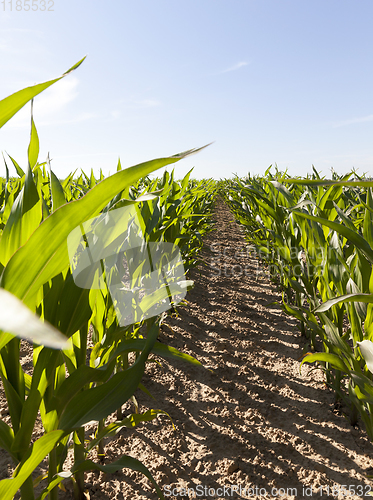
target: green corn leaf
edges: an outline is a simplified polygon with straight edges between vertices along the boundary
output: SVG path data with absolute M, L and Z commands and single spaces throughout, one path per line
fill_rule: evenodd
M 91 293 L 96 294 L 95 290 L 84 289 L 77 286 L 75 283 L 71 274 L 69 274 L 65 280 L 59 295 L 55 315 L 55 321 L 54 326 L 67 337 L 69 337 L 79 330 L 88 322 L 92 315 L 89 299 Z
M 69 203 L 59 208 L 40 224 L 23 247 L 19 248 L 6 266 L 1 276 L 0 285 L 13 293 L 23 301 L 33 306 L 34 296 L 42 285 L 55 276 L 66 269 L 69 265 L 66 240 L 70 232 L 81 223 L 98 214 L 116 194 L 151 172 L 168 164 L 176 162 L 204 148 L 199 148 L 166 158 L 154 160 L 123 170 L 105 179 L 98 184 L 79 200 Z
M 12 451 L 16 453 L 21 453 L 21 457 L 26 450 L 31 439 L 40 404 L 48 385 L 52 382 L 53 372 L 50 367 L 54 366 L 59 355 L 58 351 L 45 348 L 38 348 L 38 355 L 36 360 L 34 360 L 35 365 L 31 383 L 29 396 L 23 404 L 21 416 L 20 428 L 16 434 L 12 447 Z M 35 351 L 34 356 L 35 359 Z
M 306 294 L 306 291 L 303 285 L 296 280 L 298 279 L 293 278 L 289 280 L 289 282 L 290 286 L 298 293 L 302 294 Z
M 8 154 L 8 155 L 12 162 L 20 178 L 22 178 L 25 174 L 25 173 L 14 159 Z
M 12 500 L 15 494 L 40 463 L 50 452 L 56 445 L 63 436 L 64 432 L 60 430 L 56 430 L 42 436 L 30 447 L 28 452 L 24 458 L 17 467 L 12 478 L 4 479 L 0 481 L 0 498 L 3 500 Z
M 351 373 L 347 366 L 341 358 L 334 354 L 326 353 L 316 353 L 314 354 L 310 354 L 305 356 L 302 361 L 300 365 L 300 370 L 304 362 L 310 363 L 317 362 L 326 362 L 331 364 L 335 368 L 345 373 Z
M 41 222 L 42 216 L 42 207 L 37 189 L 35 185 L 32 172 L 28 165 L 24 186 L 17 197 L 13 205 L 8 219 L 0 239 L 0 262 L 5 266 L 11 257 L 16 251 L 21 246 L 25 243 L 31 234 Z
M 85 57 L 84 57 L 60 77 L 53 80 L 30 87 L 28 87 L 13 94 L 0 101 L 0 128 L 26 104 L 32 99 L 50 86 L 61 79 L 74 70 L 79 67 L 82 62 L 84 61 Z
M 159 330 L 159 326 L 156 321 L 152 320 L 152 325 L 149 332 L 145 346 L 140 356 L 134 364 L 129 368 L 123 371 L 118 372 L 109 380 L 105 383 L 78 394 L 70 400 L 61 417 L 59 428 L 71 431 L 84 425 L 91 421 L 100 421 L 115 411 L 127 401 L 133 394 L 139 385 L 145 369 L 145 362 L 155 343 Z
M 76 172 L 76 170 L 70 174 L 66 179 L 62 181 L 62 187 L 65 193 L 67 189 L 68 189 L 72 182 L 75 174 Z
M 167 300 L 170 294 L 175 295 L 179 293 L 184 291 L 186 292 L 187 288 L 193 286 L 193 281 L 189 280 L 181 281 L 175 283 L 169 283 L 165 288 L 160 288 L 145 296 L 141 301 L 141 309 L 145 314 L 150 308 L 166 299 Z
M 141 391 L 145 393 L 147 396 L 154 400 L 156 400 L 156 399 L 145 386 L 141 383 L 140 383 L 138 387 Z
M 284 179 L 284 183 L 291 184 L 304 185 L 316 187 L 321 186 L 343 186 L 358 187 L 356 188 L 363 187 L 373 187 L 373 181 L 351 181 L 343 180 L 345 181 L 325 180 L 298 179 L 292 178 Z
M 16 297 L 9 292 L 0 288 L 0 329 L 4 332 L 8 332 L 18 337 L 30 340 L 34 343 L 47 346 L 56 349 L 64 349 L 68 348 L 67 339 L 57 330 L 45 322 L 44 323 L 34 314 Z
M 4 188 L 4 194 L 3 205 L 1 209 L 0 210 L 0 217 L 1 215 L 4 217 L 3 215 L 5 212 L 5 208 L 7 205 L 8 200 L 10 193 L 8 188 L 9 186 L 9 170 L 5 159 L 4 154 L 2 154 L 5 166 L 6 172 L 6 180 Z M 1 201 L 0 204 L 1 206 Z M 1 221 L 1 217 L 0 219 Z M 3 219 L 4 222 L 4 218 Z
M 373 345 L 372 341 L 368 340 L 364 340 L 364 341 L 356 343 L 360 350 L 368 368 L 371 373 L 373 373 Z
M 4 266 L 19 247 L 23 245 L 30 235 L 40 223 L 42 218 L 42 206 L 37 188 L 33 179 L 32 168 L 36 164 L 39 151 L 39 142 L 31 111 L 31 135 L 28 153 L 29 162 L 23 187 L 12 206 L 10 214 L 0 239 L 0 261 Z
M 324 314 L 320 312 L 322 321 L 324 323 L 326 336 L 333 346 L 334 346 L 342 352 L 347 357 L 351 362 L 353 358 L 353 353 L 350 347 L 344 339 L 340 335 L 337 326 Z
M 367 193 L 367 208 L 365 212 L 364 220 L 363 225 L 363 235 L 365 239 L 369 244 L 371 247 L 373 244 L 373 202 L 372 189 L 369 189 Z
M 291 205 L 295 204 L 294 203 L 294 198 L 292 194 L 285 186 L 280 183 L 276 181 L 270 181 L 270 182 L 284 197 L 288 202 Z
M 181 182 L 181 189 L 183 193 L 185 192 L 188 186 L 190 176 L 193 170 L 193 167 L 185 176 Z
M 303 312 L 302 309 L 296 306 L 292 306 L 284 302 L 282 305 L 283 310 L 288 314 L 295 317 L 296 318 L 301 322 L 304 322 L 304 318 L 302 312 Z
M 91 175 L 89 181 L 89 187 L 90 189 L 94 187 L 95 184 L 96 186 L 96 180 L 93 173 L 93 169 L 91 169 Z
M 359 249 L 360 249 L 369 261 L 371 263 L 373 263 L 373 251 L 368 242 L 361 236 L 358 233 L 343 225 L 338 223 L 302 212 L 294 211 L 296 212 L 292 212 L 297 215 L 326 226 L 340 234 L 350 241 Z
M 359 399 L 367 401 L 369 397 L 369 403 L 373 405 L 373 383 L 368 376 L 360 372 L 351 372 L 351 377 L 355 384 L 359 385 L 359 391 L 356 391 L 357 396 L 358 394 Z
M 29 146 L 28 151 L 28 159 L 31 170 L 34 168 L 37 162 L 39 154 L 39 140 L 37 132 L 33 118 L 33 98 L 31 101 L 31 134 Z
M 123 198 L 114 204 L 112 208 L 114 209 L 120 208 L 138 203 L 142 202 L 155 200 L 158 199 L 159 195 L 164 190 L 160 190 L 158 191 L 149 193 L 145 193 L 145 194 L 140 196 L 134 200 L 127 199 Z M 141 221 L 142 217 L 141 216 L 139 221 L 141 224 Z M 145 229 L 145 224 L 144 226 L 144 231 Z
M 59 301 L 61 296 L 65 281 L 65 276 L 61 273 L 47 283 L 44 284 L 42 292 L 43 294 L 43 314 L 44 320 L 48 322 L 54 326 L 58 328 L 58 323 L 56 319 L 56 313 L 59 306 Z
M 363 414 L 360 415 L 363 421 L 366 426 L 367 433 L 369 434 L 369 429 L 372 434 L 373 429 L 372 420 L 368 412 L 366 412 L 366 404 L 373 405 L 373 383 L 367 376 L 360 373 L 352 372 L 351 377 L 350 385 L 352 386 L 351 382 L 353 381 L 353 391 L 359 401 L 362 405 Z M 353 396 L 350 400 L 355 403 Z M 369 418 L 365 421 L 364 415 Z
M 319 174 L 315 168 L 313 164 L 312 166 L 313 172 L 314 172 L 314 176 L 318 179 L 320 179 L 320 175 Z
M 361 329 L 361 322 L 366 320 L 367 314 L 367 304 L 363 302 L 358 302 L 354 301 L 352 306 L 347 308 L 350 313 L 350 321 L 352 330 L 356 331 Z M 359 294 L 361 292 L 359 288 L 351 277 L 347 282 L 345 290 L 347 294 L 355 293 Z M 358 340 L 362 340 L 359 337 Z M 373 303 L 373 296 L 372 301 Z M 368 287 L 362 287 L 367 288 Z
M 73 474 L 69 471 L 65 471 L 57 474 L 48 485 L 37 498 L 36 500 L 44 500 L 51 491 L 53 489 L 57 486 L 64 480 L 70 478 Z
M 12 455 L 11 449 L 14 439 L 14 433 L 11 427 L 6 424 L 3 420 L 0 420 L 0 447 L 4 449 L 14 458 L 13 453 Z
M 7 401 L 8 403 L 8 407 L 9 413 L 11 417 L 12 425 L 14 432 L 18 432 L 20 424 L 23 406 L 24 402 L 21 398 L 17 391 L 12 384 L 9 380 L 8 381 L 9 376 L 7 372 L 8 378 L 3 377 L 3 383 Z M 10 367 L 8 365 L 8 373 Z
M 332 213 L 333 207 L 332 203 L 334 200 L 338 200 L 343 190 L 343 186 L 333 184 L 324 192 L 320 188 L 320 194 L 323 193 L 320 200 L 318 202 L 318 206 L 321 211 L 325 211 L 328 216 Z
M 333 201 L 333 205 L 341 220 L 344 224 L 345 226 L 349 228 L 353 231 L 356 232 L 356 228 L 350 218 L 346 216 L 346 214 L 339 208 L 337 204 Z M 330 215 L 329 218 L 330 220 Z
M 73 473 L 87 471 L 98 470 L 107 473 L 114 473 L 121 469 L 126 468 L 143 473 L 153 484 L 155 487 L 158 495 L 160 499 L 164 500 L 163 494 L 150 472 L 141 462 L 134 458 L 129 456 L 124 456 L 119 459 L 115 461 L 110 464 L 105 465 L 97 464 L 90 460 L 86 460 L 80 464 L 76 464 L 71 470 Z
M 98 369 L 92 368 L 85 365 L 80 366 L 67 378 L 62 383 L 54 395 L 50 404 L 50 410 L 55 410 L 61 413 L 72 398 L 77 394 L 88 384 L 93 382 L 98 383 L 105 383 L 113 372 L 114 362 Z
M 56 176 L 50 168 L 50 180 L 51 192 L 52 208 L 52 212 L 53 212 L 66 203 L 65 195 L 64 190 L 60 182 Z M 50 167 L 49 153 L 47 161 Z
M 353 294 L 349 294 L 341 296 L 328 300 L 319 306 L 314 310 L 314 313 L 320 313 L 324 312 L 328 310 L 335 305 L 340 303 L 349 302 L 356 302 L 373 303 L 373 294 L 355 293 L 351 293 Z
M 95 421 L 97 422 L 105 418 L 126 402 L 133 394 L 137 388 L 144 372 L 145 364 L 138 361 L 127 370 L 118 372 L 107 382 L 94 388 L 88 389 L 74 396 L 68 403 L 63 413 L 60 421 L 59 428 L 70 431 L 81 427 L 89 422 Z
M 273 208 L 267 203 L 258 199 L 257 198 L 257 203 L 267 212 L 265 213 L 269 214 L 281 227 L 282 221 L 279 216 L 279 212 L 277 211 Z
M 351 380 L 348 385 L 348 391 L 350 400 L 358 410 L 363 421 L 370 439 L 373 441 L 373 432 L 371 420 L 360 398 L 360 393 L 358 385 L 353 385 Z M 355 377 L 352 373 L 352 379 Z

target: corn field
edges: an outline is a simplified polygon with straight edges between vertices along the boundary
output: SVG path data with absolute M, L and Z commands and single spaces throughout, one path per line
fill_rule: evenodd
M 164 495 L 147 467 L 134 457 L 125 455 L 110 463 L 90 460 L 90 451 L 97 449 L 99 457 L 105 457 L 105 439 L 116 435 L 120 431 L 168 414 L 159 407 L 140 412 L 134 391 L 149 392 L 142 381 L 150 354 L 204 368 L 196 358 L 157 339 L 166 316 L 175 313 L 194 283 L 186 277 L 189 271 L 198 264 L 204 238 L 212 229 L 211 217 L 217 194 L 224 199 L 243 231 L 253 253 L 281 291 L 283 312 L 296 319 L 302 334 L 307 340 L 307 352 L 300 361 L 299 370 L 305 362 L 324 371 L 326 384 L 334 391 L 336 401 L 343 401 L 348 408 L 350 422 L 354 426 L 360 416 L 371 442 L 373 437 L 373 182 L 354 173 L 325 180 L 315 171 L 306 178 L 291 178 L 285 173 L 268 169 L 263 177 L 251 176 L 216 181 L 191 179 L 191 170 L 182 180 L 176 180 L 174 170 L 154 179 L 149 176 L 158 169 L 175 163 L 204 148 L 192 149 L 176 155 L 152 160 L 123 170 L 119 160 L 116 173 L 107 177 L 81 171 L 62 179 L 53 171 L 50 159 L 40 162 L 38 131 L 33 119 L 33 99 L 44 90 L 79 67 L 83 59 L 58 78 L 20 91 L 0 101 L 0 128 L 24 106 L 31 102 L 31 127 L 27 166 L 23 167 L 11 156 L 3 155 L 5 175 L 0 182 L 0 374 L 9 412 L 9 420 L 0 419 L 0 445 L 12 459 L 15 468 L 12 477 L 0 480 L 0 498 L 10 500 L 17 494 L 26 500 L 58 499 L 67 479 L 73 483 L 75 500 L 85 499 L 85 475 L 88 471 L 115 472 L 125 468 L 140 472 L 152 483 L 159 498 L 164 499 Z M 24 370 L 20 360 L 21 345 L 27 339 L 33 346 L 32 372 Z M 45 458 L 49 462 L 47 475 L 35 478 L 34 472 Z M 122 406 L 132 401 L 135 412 L 124 417 Z M 39 418 L 42 422 L 43 434 L 35 440 L 34 433 Z M 68 454 L 73 455 L 73 466 L 66 468 Z M 95 430 L 87 439 L 86 428 L 93 425 Z M 116 415 L 115 422 L 106 423 L 110 415 Z

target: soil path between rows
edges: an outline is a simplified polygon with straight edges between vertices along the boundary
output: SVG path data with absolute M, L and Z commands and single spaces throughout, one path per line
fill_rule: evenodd
M 361 498 L 369 491 L 371 482 L 365 475 L 373 465 L 373 447 L 362 429 L 352 427 L 344 416 L 334 412 L 334 395 L 324 386 L 324 375 L 305 364 L 299 374 L 300 359 L 306 348 L 306 339 L 300 335 L 296 321 L 286 316 L 275 302 L 281 299 L 280 294 L 256 259 L 249 254 L 242 230 L 225 204 L 220 199 L 215 210 L 215 229 L 206 237 L 200 265 L 189 273 L 196 285 L 187 295 L 187 304 L 178 308 L 179 317 L 167 319 L 159 340 L 196 357 L 206 368 L 200 368 L 180 362 L 160 361 L 161 365 L 149 363 L 143 383 L 156 400 L 139 391 L 135 394 L 143 411 L 149 408 L 159 408 L 166 411 L 172 419 L 174 428 L 166 416 L 123 432 L 107 446 L 108 460 L 117 458 L 119 453 L 127 453 L 140 460 L 147 466 L 168 498 L 266 498 L 303 498 Z M 140 473 L 125 471 L 109 476 L 91 474 L 88 479 L 90 495 L 92 499 L 157 499 L 151 483 Z M 345 492 L 340 485 L 356 486 L 355 494 Z M 238 486 L 238 493 L 230 490 L 232 486 Z
M 203 364 L 204 368 L 180 362 L 157 359 L 158 363 L 148 363 L 143 383 L 155 399 L 138 390 L 136 396 L 142 412 L 150 408 L 161 409 L 169 413 L 174 425 L 164 414 L 131 430 L 122 430 L 106 446 L 105 462 L 109 463 L 126 454 L 138 459 L 148 467 L 167 498 L 235 498 L 239 499 L 280 498 L 363 498 L 372 483 L 365 475 L 373 466 L 373 447 L 362 428 L 352 428 L 345 416 L 334 412 L 334 395 L 324 386 L 322 373 L 304 365 L 299 373 L 300 358 L 306 350 L 306 339 L 300 335 L 296 321 L 286 316 L 275 302 L 281 299 L 280 294 L 254 256 L 250 256 L 242 231 L 225 204 L 220 199 L 214 213 L 215 228 L 206 238 L 199 265 L 187 276 L 195 281 L 195 287 L 187 294 L 187 304 L 178 307 L 178 317 L 168 317 L 160 335 L 161 341 L 195 357 Z M 140 473 L 124 469 L 116 474 L 87 473 L 87 497 L 96 500 L 145 500 L 158 498 L 151 482 Z M 1 452 L 2 478 L 9 473 L 9 459 Z M 355 486 L 356 494 L 347 494 L 340 485 Z M 124 409 L 125 414 L 134 412 L 133 404 L 128 402 Z M 69 487 L 59 498 L 73 498 Z

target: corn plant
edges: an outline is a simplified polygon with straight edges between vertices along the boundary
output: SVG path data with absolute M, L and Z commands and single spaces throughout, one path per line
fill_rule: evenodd
M 140 471 L 153 483 L 160 498 L 162 493 L 148 469 L 133 457 L 124 456 L 110 464 L 94 463 L 87 455 L 96 445 L 103 452 L 102 440 L 120 430 L 154 418 L 163 411 L 152 410 L 122 418 L 120 409 L 141 385 L 141 380 L 150 353 L 183 360 L 200 365 L 197 360 L 157 341 L 159 328 L 165 314 L 146 315 L 155 300 L 173 299 L 176 290 L 193 285 L 188 281 L 173 283 L 166 280 L 160 290 L 155 291 L 151 300 L 142 302 L 142 315 L 123 327 L 115 314 L 117 303 L 104 287 L 85 285 L 109 280 L 113 271 L 106 267 L 101 257 L 84 278 L 84 285 L 75 277 L 67 241 L 77 227 L 83 232 L 75 260 L 81 255 L 91 255 L 95 231 L 107 228 L 106 221 L 121 209 L 131 207 L 136 217 L 138 234 L 142 234 L 146 253 L 151 245 L 184 243 L 184 256 L 201 241 L 192 233 L 196 226 L 202 235 L 208 226 L 206 213 L 194 214 L 190 199 L 200 199 L 207 192 L 211 207 L 214 189 L 213 183 L 189 185 L 189 175 L 180 184 L 165 177 L 157 186 L 146 176 L 157 169 L 173 163 L 199 150 L 192 150 L 170 157 L 153 160 L 125 169 L 119 163 L 116 174 L 105 178 L 101 171 L 99 179 L 82 173 L 76 180 L 73 174 L 60 181 L 53 172 L 49 161 L 38 163 L 39 139 L 31 111 L 31 131 L 27 167 L 24 171 L 12 157 L 8 157 L 19 178 L 11 178 L 5 157 L 6 178 L 1 182 L 0 242 L 0 374 L 9 408 L 10 425 L 0 419 L 0 446 L 8 452 L 16 467 L 12 477 L 0 481 L 0 495 L 2 499 L 11 499 L 19 489 L 22 498 L 35 499 L 32 472 L 48 456 L 48 471 L 45 487 L 38 498 L 58 499 L 58 487 L 67 477 L 73 481 L 76 499 L 84 498 L 84 473 L 89 470 L 112 472 L 124 468 Z M 0 126 L 4 125 L 15 113 L 42 91 L 77 68 L 82 60 L 61 77 L 20 91 L 0 102 Z M 143 254 L 127 251 L 126 257 L 135 281 L 145 281 L 150 274 L 144 271 Z M 20 338 L 25 338 L 34 343 L 32 374 L 25 373 L 20 362 Z M 85 443 L 85 426 L 93 422 L 99 423 L 94 438 Z M 33 441 L 33 431 L 40 411 L 44 432 L 41 438 Z M 74 465 L 69 471 L 63 467 L 70 447 L 74 454 Z M 95 344 L 89 357 L 87 345 L 91 325 Z M 119 418 L 114 424 L 105 425 L 106 418 L 117 410 Z M 124 229 L 125 240 L 130 239 L 133 222 Z M 161 255 L 157 272 L 165 272 Z M 129 363 L 129 352 L 136 353 L 136 361 Z

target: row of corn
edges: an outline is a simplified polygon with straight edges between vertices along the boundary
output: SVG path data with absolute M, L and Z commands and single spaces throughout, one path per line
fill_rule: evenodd
M 320 177 L 314 169 L 313 175 L 302 179 L 295 179 L 277 170 L 273 174 L 270 167 L 264 177 L 235 178 L 224 182 L 224 191 L 227 203 L 244 229 L 258 257 L 268 269 L 273 280 L 280 285 L 282 293 L 282 307 L 285 312 L 298 319 L 302 333 L 308 337 L 309 351 L 301 362 L 313 363 L 325 371 L 327 384 L 335 391 L 336 399 L 348 406 L 351 423 L 355 426 L 359 414 L 372 441 L 373 439 L 373 273 L 373 182 L 357 176 L 355 172 L 340 177 L 333 173 L 333 178 L 329 180 Z
M 149 174 L 157 169 L 176 162 L 195 151 L 150 161 L 125 169 L 118 163 L 117 172 L 109 177 L 73 174 L 62 180 L 53 172 L 50 161 L 39 163 L 39 139 L 31 111 L 31 134 L 28 152 L 28 165 L 24 169 L 10 156 L 4 157 L 5 177 L 0 180 L 0 374 L 8 406 L 9 419 L 0 419 L 0 447 L 8 452 L 16 467 L 12 477 L 0 480 L 0 496 L 3 500 L 12 499 L 19 489 L 23 499 L 45 498 L 56 499 L 66 480 L 72 481 L 76 500 L 85 498 L 84 473 L 93 469 L 112 473 L 125 467 L 144 473 L 154 485 L 160 498 L 162 493 L 148 469 L 134 457 L 124 456 L 109 464 L 90 459 L 94 448 L 100 457 L 105 454 L 104 439 L 127 427 L 156 418 L 163 410 L 152 409 L 140 414 L 134 394 L 137 389 L 148 391 L 141 382 L 149 354 L 182 360 L 199 365 L 197 360 L 157 340 L 160 326 L 168 311 L 173 310 L 193 283 L 185 278 L 188 269 L 196 264 L 204 233 L 210 229 L 215 187 L 214 181 L 192 181 L 189 174 L 179 181 L 166 171 L 161 179 L 150 179 Z M 15 93 L 0 102 L 0 128 L 28 102 L 60 78 Z M 21 338 L 33 341 L 33 369 L 25 372 L 20 361 Z M 47 476 L 35 478 L 35 470 L 46 457 L 48 461 Z M 125 416 L 121 408 L 129 399 L 134 403 L 135 413 Z M 35 440 L 34 433 L 40 416 L 43 430 L 42 436 Z M 86 427 L 93 423 L 96 431 L 87 440 Z M 66 457 L 73 452 L 73 466 L 66 470 Z M 107 417 L 113 413 L 117 415 L 114 423 L 106 424 Z M 78 67 L 81 61 L 61 77 Z

